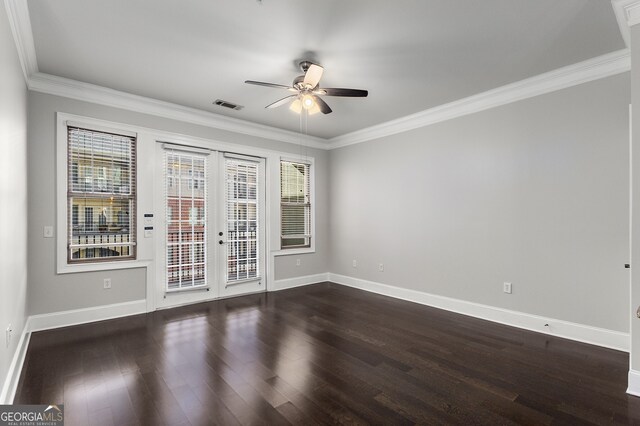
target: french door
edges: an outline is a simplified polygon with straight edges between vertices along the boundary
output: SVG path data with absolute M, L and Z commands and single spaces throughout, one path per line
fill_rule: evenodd
M 157 220 L 156 242 L 157 276 L 156 307 L 161 308 L 263 291 L 266 287 L 265 254 L 265 160 L 257 157 L 158 143 L 157 154 L 159 167 L 156 176 L 156 216 L 162 220 Z

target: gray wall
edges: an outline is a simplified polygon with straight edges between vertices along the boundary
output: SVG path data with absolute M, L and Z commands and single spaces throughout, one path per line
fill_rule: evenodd
M 330 228 L 330 270 L 334 273 L 443 296 L 625 332 L 629 329 L 628 301 L 629 289 L 628 272 L 622 265 L 628 261 L 629 203 L 628 105 L 630 100 L 630 75 L 626 73 L 404 133 L 331 151 L 330 164 L 331 223 Z M 506 294 L 501 290 L 504 282 L 513 282 L 513 294 Z M 385 272 L 378 272 L 378 263 L 384 263 Z M 358 260 L 358 268 L 352 268 L 352 259 Z
M 301 148 L 291 144 L 258 138 L 156 117 L 45 94 L 29 92 L 29 178 L 28 195 L 30 204 L 29 213 L 29 282 L 28 305 L 30 314 L 39 314 L 145 299 L 145 270 L 141 269 L 56 275 L 55 263 L 55 240 L 42 238 L 42 226 L 55 224 L 55 112 L 62 112 L 209 139 L 298 154 Z M 327 238 L 328 234 L 327 151 L 308 149 L 308 155 L 316 158 L 317 200 L 317 231 L 316 253 L 291 257 L 276 257 L 275 274 L 278 279 L 322 273 L 328 271 L 328 255 Z M 105 277 L 112 277 L 112 290 L 104 291 L 102 282 Z M 295 258 L 301 258 L 301 266 L 295 267 Z
M 27 90 L 17 53 L 9 25 L 4 2 L 0 6 L 0 242 L 0 322 L 0 385 L 2 387 L 26 320 L 25 310 L 27 286 L 27 165 L 26 159 L 27 143 Z M 13 338 L 8 348 L 5 343 L 5 330 L 11 322 L 13 326 Z
M 629 74 L 623 74 L 370 142 L 330 151 L 308 150 L 316 159 L 317 253 L 276 258 L 275 278 L 280 279 L 330 272 L 425 292 L 620 331 L 628 331 L 628 272 L 621 267 L 628 259 L 628 132 Z M 42 238 L 42 226 L 55 224 L 55 111 L 59 111 L 227 142 L 297 153 L 297 146 L 39 93 L 29 93 L 29 115 L 29 314 L 39 314 L 144 299 L 144 269 L 55 275 L 55 240 Z M 101 280 L 109 275 L 113 281 L 113 290 L 104 292 Z M 514 283 L 512 295 L 501 293 L 504 280 Z M 378 272 L 378 263 L 385 263 L 385 272 Z M 352 259 L 359 261 L 356 270 L 351 265 Z M 298 257 L 303 265 L 294 266 Z

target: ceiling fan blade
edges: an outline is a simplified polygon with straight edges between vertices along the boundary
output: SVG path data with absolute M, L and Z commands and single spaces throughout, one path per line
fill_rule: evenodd
M 267 87 L 274 88 L 284 89 L 297 92 L 297 90 L 292 87 L 278 84 L 262 82 L 249 80 L 246 80 L 245 83 L 255 85 Z
M 366 90 L 357 89 L 337 88 L 323 88 L 313 92 L 316 94 L 329 96 L 350 97 L 368 97 L 368 91 Z
M 283 105 L 298 97 L 298 95 L 291 95 L 274 102 L 273 103 L 266 106 L 265 108 L 269 109 L 278 107 Z
M 314 100 L 319 107 L 320 109 L 323 114 L 328 114 L 332 112 L 331 108 L 330 108 L 326 102 L 319 97 L 317 96 L 313 96 Z
M 322 76 L 323 72 L 323 67 L 313 64 L 312 64 L 307 71 L 304 78 L 303 83 L 311 88 L 315 88 L 318 84 Z

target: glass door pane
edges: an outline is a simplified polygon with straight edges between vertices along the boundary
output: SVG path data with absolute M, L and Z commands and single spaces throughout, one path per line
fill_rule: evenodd
M 226 255 L 226 283 L 231 284 L 248 280 L 255 280 L 261 276 L 260 263 L 260 251 L 259 206 L 258 187 L 262 184 L 259 180 L 259 163 L 232 158 L 225 158 L 225 191 L 227 244 Z
M 166 151 L 165 156 L 166 244 L 166 290 L 170 291 L 207 286 L 207 210 L 208 206 L 207 193 L 207 158 L 203 155 L 174 151 Z

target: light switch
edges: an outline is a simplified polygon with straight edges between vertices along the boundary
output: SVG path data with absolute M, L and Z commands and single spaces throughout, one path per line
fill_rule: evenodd
M 43 233 L 44 238 L 52 238 L 54 237 L 54 233 L 53 226 L 44 226 Z

